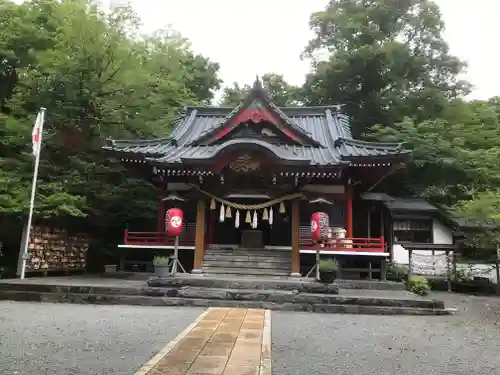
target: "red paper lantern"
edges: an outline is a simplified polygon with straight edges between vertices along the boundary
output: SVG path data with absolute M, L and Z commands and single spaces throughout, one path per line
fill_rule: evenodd
M 311 232 L 313 241 L 318 242 L 316 241 L 326 240 L 328 235 L 329 223 L 329 218 L 327 214 L 323 212 L 316 212 L 312 214 L 311 221 Z
M 175 236 L 179 236 L 182 232 L 183 226 L 183 211 L 178 208 L 172 208 L 167 210 L 165 220 L 165 224 L 167 235 L 175 237 Z

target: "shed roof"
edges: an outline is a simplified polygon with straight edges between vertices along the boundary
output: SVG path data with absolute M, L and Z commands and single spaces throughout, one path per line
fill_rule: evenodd
M 394 198 L 391 200 L 385 201 L 383 204 L 391 211 L 408 211 L 431 212 L 436 212 L 440 210 L 437 207 L 428 202 L 427 200 L 418 198 Z

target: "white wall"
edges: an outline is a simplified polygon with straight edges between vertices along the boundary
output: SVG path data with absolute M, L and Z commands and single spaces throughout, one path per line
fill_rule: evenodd
M 436 244 L 453 244 L 453 230 L 438 220 L 437 219 L 433 219 L 433 239 L 434 239 L 433 243 Z

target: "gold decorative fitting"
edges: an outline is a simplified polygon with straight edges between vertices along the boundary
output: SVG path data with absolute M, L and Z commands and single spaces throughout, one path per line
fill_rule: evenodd
M 242 173 L 246 173 L 251 172 L 257 170 L 260 166 L 260 162 L 253 159 L 249 155 L 245 154 L 245 155 L 239 157 L 235 160 L 229 164 L 229 167 L 236 172 Z

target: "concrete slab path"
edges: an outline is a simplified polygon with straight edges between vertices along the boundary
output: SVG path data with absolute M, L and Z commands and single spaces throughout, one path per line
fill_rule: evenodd
M 257 309 L 229 308 L 209 308 L 197 319 L 139 370 L 135 375 L 271 375 L 271 342 L 270 311 Z

